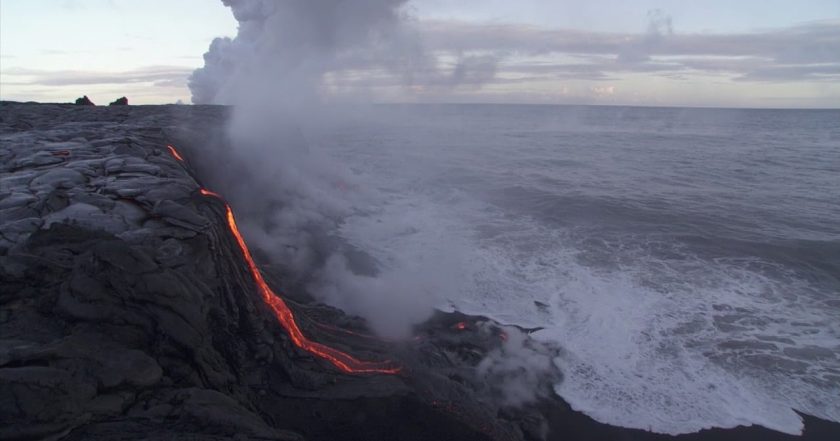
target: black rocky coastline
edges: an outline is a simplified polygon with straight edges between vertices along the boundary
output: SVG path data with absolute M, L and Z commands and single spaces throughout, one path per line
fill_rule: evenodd
M 264 266 L 267 279 L 291 306 L 304 333 L 310 338 L 365 360 L 392 360 L 403 368 L 398 374 L 344 374 L 329 363 L 296 347 L 263 301 L 226 221 L 223 202 L 201 195 L 201 145 L 220 135 L 229 109 L 215 106 L 125 106 L 103 107 L 2 102 L 0 106 L 0 151 L 2 178 L 0 202 L 0 439 L 335 440 L 760 440 L 839 440 L 840 425 L 807 417 L 804 437 L 794 437 L 759 427 L 709 430 L 675 437 L 602 424 L 572 409 L 551 391 L 551 383 L 562 380 L 559 372 L 547 372 L 541 382 L 543 391 L 531 405 L 504 407 L 494 384 L 500 379 L 478 374 L 477 364 L 504 343 L 505 328 L 483 317 L 440 312 L 418 328 L 412 341 L 388 342 L 368 335 L 362 320 L 314 301 L 295 287 L 285 286 L 282 275 Z M 185 161 L 176 160 L 165 146 L 178 145 Z M 550 353 L 559 349 L 533 344 L 534 349 Z

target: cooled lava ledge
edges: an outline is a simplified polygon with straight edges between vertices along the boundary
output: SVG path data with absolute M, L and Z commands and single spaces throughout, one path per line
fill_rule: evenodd
M 200 146 L 174 127 L 183 126 L 206 132 L 225 120 L 224 108 L 191 106 L 108 108 L 3 103 L 0 109 L 2 184 L 0 191 L 0 327 L 0 438 L 5 439 L 307 439 L 534 439 L 545 435 L 546 422 L 535 406 L 507 410 L 500 405 L 497 380 L 475 366 L 504 344 L 505 330 L 485 319 L 442 313 L 419 329 L 415 340 L 389 343 L 367 336 L 359 321 L 324 305 L 284 302 L 266 281 L 235 226 L 232 208 L 201 188 L 189 165 L 190 154 L 200 154 Z M 166 146 L 175 140 L 189 146 L 179 151 Z M 545 377 L 546 390 L 556 377 Z

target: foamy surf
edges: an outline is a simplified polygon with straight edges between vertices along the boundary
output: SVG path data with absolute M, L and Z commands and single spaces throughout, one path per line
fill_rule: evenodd
M 516 131 L 501 115 L 486 123 L 460 115 L 490 133 L 431 123 L 426 133 L 421 118 L 407 135 L 385 129 L 387 142 L 370 145 L 361 131 L 333 151 L 354 170 L 362 185 L 382 193 L 370 203 L 374 210 L 348 217 L 340 229 L 340 236 L 371 256 L 386 270 L 439 261 L 439 271 L 422 271 L 438 281 L 419 282 L 436 295 L 438 308 L 488 316 L 503 323 L 541 329 L 532 336 L 563 348 L 555 362 L 565 375 L 554 390 L 576 409 L 603 423 L 669 434 L 693 433 L 706 428 L 757 425 L 795 435 L 804 429 L 798 412 L 840 422 L 840 294 L 836 280 L 803 250 L 814 245 L 762 239 L 773 235 L 825 241 L 826 205 L 800 206 L 777 204 L 777 211 L 763 219 L 750 211 L 765 208 L 774 195 L 748 196 L 694 201 L 693 188 L 709 181 L 746 193 L 757 184 L 739 190 L 739 176 L 731 183 L 725 171 L 707 175 L 702 168 L 654 187 L 644 200 L 632 192 L 632 182 L 658 174 L 646 164 L 657 149 L 638 144 L 633 152 L 609 150 L 634 164 L 618 170 L 607 163 L 610 143 L 621 143 L 614 137 L 567 135 L 574 141 L 600 147 L 565 146 L 558 152 L 541 146 L 568 128 L 499 141 L 500 132 Z M 634 137 L 669 144 L 698 135 L 681 133 L 664 140 L 624 127 Z M 671 151 L 680 167 L 701 167 L 703 157 Z M 812 251 L 831 257 L 830 241 Z M 771 178 L 773 191 L 790 190 Z M 727 242 L 730 235 L 739 235 L 744 240 Z M 413 140 L 412 146 L 401 145 L 402 138 Z M 799 213 L 797 224 L 787 219 Z M 716 218 L 731 218 L 729 225 Z
M 417 219 L 389 238 L 370 236 L 368 228 L 399 223 L 383 211 L 373 224 L 360 217 L 345 224 L 344 237 L 382 261 L 395 262 L 404 256 L 433 258 L 444 254 L 431 248 L 444 242 L 451 248 L 460 241 L 458 264 L 460 277 L 449 274 L 450 283 L 435 290 L 443 296 L 438 308 L 488 316 L 503 323 L 541 329 L 532 336 L 560 346 L 564 353 L 554 361 L 564 374 L 564 380 L 554 388 L 572 407 L 604 423 L 670 434 L 690 433 L 707 428 L 757 424 L 793 435 L 801 432 L 803 422 L 795 410 L 829 420 L 840 420 L 839 391 L 829 380 L 839 367 L 834 344 L 838 330 L 831 311 L 821 309 L 821 302 L 809 297 L 808 286 L 797 280 L 777 281 L 728 264 L 715 265 L 700 261 L 674 263 L 640 259 L 638 266 L 614 271 L 587 267 L 576 262 L 577 249 L 565 246 L 558 237 L 533 225 L 508 226 L 507 232 L 478 240 L 479 232 L 472 230 L 473 243 L 464 243 L 465 228 L 444 227 L 445 221 L 429 222 L 431 218 Z M 363 238 L 375 237 L 374 245 L 365 248 Z M 421 211 L 444 213 L 440 208 L 422 207 Z M 403 216 L 404 207 L 395 208 L 394 216 Z M 493 222 L 497 230 L 504 221 L 496 217 Z M 518 251 L 529 238 L 535 242 Z

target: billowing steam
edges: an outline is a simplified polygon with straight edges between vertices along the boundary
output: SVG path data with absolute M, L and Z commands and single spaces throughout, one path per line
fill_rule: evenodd
M 554 368 L 553 360 L 557 354 L 555 349 L 529 338 L 527 334 L 514 327 L 505 327 L 506 339 L 501 347 L 492 351 L 479 364 L 477 368 L 480 375 L 484 376 L 504 404 L 515 407 L 534 402 L 547 394 L 553 384 L 559 380 L 559 376 Z
M 260 103 L 276 110 L 313 110 L 321 103 L 325 74 L 357 68 L 371 69 L 378 67 L 397 69 L 408 68 L 412 62 L 423 62 L 417 40 L 412 39 L 410 30 L 404 26 L 400 10 L 406 0 L 358 0 L 352 1 L 330 0 L 223 0 L 224 4 L 230 7 L 239 23 L 238 35 L 234 39 L 216 38 L 205 56 L 205 66 L 194 73 L 190 81 L 194 104 L 232 104 L 240 106 Z
M 231 152 L 219 152 L 209 171 L 220 183 L 241 217 L 243 231 L 253 245 L 300 278 L 294 281 L 325 301 L 368 319 L 375 331 L 392 336 L 406 336 L 412 325 L 427 318 L 438 301 L 439 285 L 429 274 L 443 275 L 445 269 L 433 265 L 372 262 L 338 240 L 333 234 L 346 216 L 365 210 L 377 196 L 375 191 L 356 184 L 351 173 L 310 146 L 306 138 L 350 111 L 357 112 L 368 93 L 361 91 L 343 95 L 334 93 L 339 82 L 360 74 L 390 77 L 403 86 L 451 87 L 465 82 L 473 85 L 494 75 L 493 59 L 456 56 L 453 64 L 442 63 L 423 50 L 422 42 L 403 8 L 407 0 L 223 0 L 240 24 L 236 38 L 216 38 L 205 55 L 205 66 L 195 71 L 189 82 L 195 104 L 230 104 L 235 107 L 228 130 Z

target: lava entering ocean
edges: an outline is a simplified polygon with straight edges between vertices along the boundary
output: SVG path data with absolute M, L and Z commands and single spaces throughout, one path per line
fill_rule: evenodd
M 346 373 L 358 374 L 363 373 L 396 374 L 402 371 L 400 367 L 389 361 L 375 362 L 359 360 L 344 352 L 309 339 L 304 335 L 297 323 L 291 310 L 281 297 L 276 294 L 269 286 L 263 277 L 252 256 L 238 228 L 230 205 L 218 194 L 203 188 L 199 190 L 203 196 L 215 197 L 224 203 L 226 211 L 226 218 L 229 228 L 241 250 L 263 300 L 271 309 L 277 319 L 286 330 L 295 345 L 311 354 L 328 361 L 342 371 Z M 173 146 L 167 144 L 167 147 L 174 158 L 180 161 L 185 160 Z

